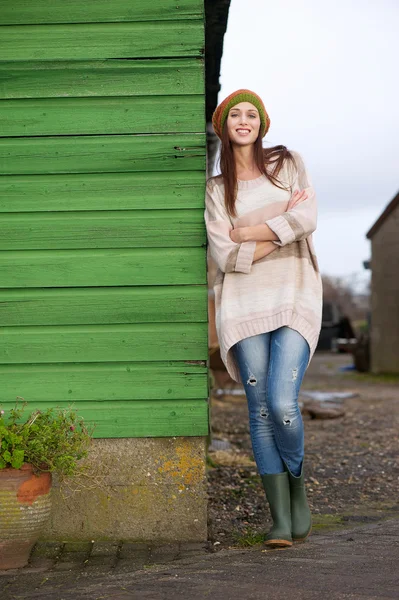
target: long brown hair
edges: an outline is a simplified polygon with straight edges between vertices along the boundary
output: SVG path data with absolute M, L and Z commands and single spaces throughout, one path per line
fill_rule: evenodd
M 262 139 L 259 133 L 254 145 L 254 158 L 256 165 L 260 172 L 266 176 L 277 188 L 286 189 L 281 183 L 278 178 L 279 173 L 283 165 L 285 160 L 290 160 L 295 165 L 294 159 L 290 151 L 283 145 L 279 145 L 269 148 L 263 148 L 262 143 Z M 227 121 L 226 121 L 223 128 L 220 161 L 221 174 L 223 178 L 225 194 L 225 206 L 229 215 L 233 217 L 237 216 L 235 205 L 237 194 L 237 176 L 232 144 L 228 134 Z M 266 169 L 270 165 L 274 165 L 272 169 Z

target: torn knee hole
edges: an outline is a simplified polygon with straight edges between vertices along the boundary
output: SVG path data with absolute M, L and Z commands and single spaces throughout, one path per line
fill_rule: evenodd
M 260 416 L 263 417 L 267 418 L 268 417 L 268 413 L 266 408 L 262 407 L 260 409 Z
M 283 420 L 284 425 L 287 426 L 291 425 L 291 421 L 288 417 L 284 417 Z
M 247 381 L 248 384 L 254 386 L 257 384 L 257 380 L 256 379 L 252 374 Z
M 292 380 L 293 382 L 296 381 L 296 380 L 298 376 L 298 368 L 294 368 L 292 371 Z

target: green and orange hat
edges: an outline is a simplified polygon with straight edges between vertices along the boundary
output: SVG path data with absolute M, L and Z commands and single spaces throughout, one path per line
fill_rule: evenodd
M 266 134 L 270 126 L 270 120 L 262 100 L 257 94 L 247 89 L 239 89 L 228 96 L 219 104 L 213 114 L 212 123 L 216 135 L 221 139 L 224 124 L 226 120 L 230 109 L 237 104 L 241 102 L 250 102 L 256 107 L 259 113 L 261 122 L 261 137 L 263 138 Z

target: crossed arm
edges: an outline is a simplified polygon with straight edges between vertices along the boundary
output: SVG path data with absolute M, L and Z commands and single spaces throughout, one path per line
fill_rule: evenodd
M 204 214 L 207 230 L 210 252 L 221 271 L 225 273 L 235 272 L 250 273 L 252 264 L 262 258 L 267 256 L 279 246 L 284 246 L 288 244 L 305 239 L 316 229 L 317 210 L 315 194 L 300 155 L 295 152 L 297 169 L 292 185 L 293 193 L 284 213 L 256 226 L 234 228 L 224 205 L 223 191 L 216 186 L 207 185 L 206 206 Z
M 230 235 L 231 240 L 236 243 L 251 242 L 251 241 L 256 242 L 256 248 L 254 253 L 253 262 L 265 257 L 275 250 L 278 246 L 272 242 L 279 240 L 277 234 L 265 223 L 263 223 L 255 226 L 241 227 L 231 230 Z M 288 205 L 287 211 L 293 208 L 298 204 L 308 198 L 308 193 L 304 190 L 300 191 L 298 190 L 293 193 Z

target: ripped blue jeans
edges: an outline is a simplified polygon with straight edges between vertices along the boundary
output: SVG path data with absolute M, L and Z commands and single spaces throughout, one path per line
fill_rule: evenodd
M 232 350 L 238 366 L 248 402 L 249 420 L 252 447 L 259 474 L 272 474 L 284 472 L 284 462 L 295 476 L 299 476 L 304 453 L 304 430 L 302 417 L 298 404 L 299 389 L 308 363 L 310 350 L 307 341 L 299 332 L 284 326 L 273 331 L 245 338 L 234 345 Z

